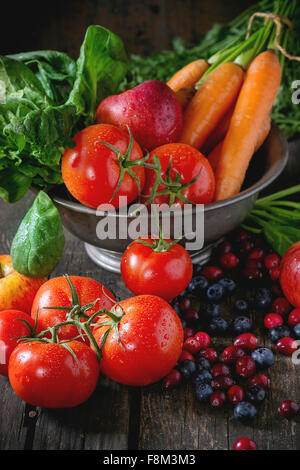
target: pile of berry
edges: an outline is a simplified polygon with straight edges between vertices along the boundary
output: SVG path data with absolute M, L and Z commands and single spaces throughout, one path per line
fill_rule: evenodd
M 184 339 L 183 350 L 177 365 L 163 381 L 163 387 L 167 389 L 178 386 L 182 381 L 190 381 L 194 387 L 196 400 L 209 403 L 213 408 L 220 408 L 227 402 L 234 406 L 234 417 L 244 423 L 253 420 L 257 413 L 257 406 L 264 401 L 271 381 L 262 372 L 274 364 L 274 355 L 270 348 L 258 347 L 258 340 L 252 332 L 253 328 L 251 319 L 248 315 L 250 307 L 265 314 L 264 323 L 269 333 L 269 339 L 276 344 L 277 351 L 286 355 L 290 355 L 299 348 L 295 339 L 300 339 L 300 309 L 293 309 L 283 295 L 279 282 L 280 268 L 280 257 L 270 247 L 261 235 L 252 235 L 242 230 L 233 234 L 216 249 L 210 265 L 204 266 L 195 265 L 193 278 L 185 292 L 171 302 L 181 319 L 184 330 Z M 222 351 L 220 359 L 216 350 L 211 345 L 211 336 L 234 337 L 233 343 Z M 290 418 L 299 411 L 299 406 L 290 399 L 280 404 L 279 411 L 283 416 Z M 222 313 L 221 301 L 234 293 L 235 300 L 228 319 Z M 243 437 L 234 444 L 234 449 L 257 449 L 256 443 Z M 251 306 L 247 299 L 239 298 L 239 293 L 253 287 Z M 232 312 L 236 315 L 232 321 Z

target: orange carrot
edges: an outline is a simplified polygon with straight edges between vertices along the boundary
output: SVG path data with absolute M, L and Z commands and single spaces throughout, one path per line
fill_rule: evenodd
M 221 154 L 222 148 L 222 147 L 224 140 L 221 140 L 209 154 L 207 158 L 209 161 L 215 173 Z M 269 133 L 271 125 L 271 121 L 270 116 L 268 116 L 262 128 L 260 129 L 257 142 L 255 148 L 255 152 L 259 149 L 264 142 Z
M 224 139 L 228 130 L 230 123 L 231 118 L 233 114 L 235 103 L 230 107 L 230 108 L 216 127 L 213 131 L 208 137 L 201 148 L 201 152 L 205 155 L 209 154 L 217 145 L 220 142 Z
M 237 97 L 243 81 L 244 74 L 241 68 L 237 65 L 233 63 L 225 63 L 213 71 L 200 87 L 188 105 L 184 113 L 184 119 L 182 135 L 180 141 L 184 143 L 192 145 L 199 149 L 230 108 Z
M 204 73 L 208 68 L 207 62 L 203 59 L 198 59 L 188 64 L 175 73 L 167 83 L 168 86 L 175 92 L 176 92 L 183 88 L 187 88 L 194 87 L 195 85 L 200 79 Z
M 265 51 L 260 54 L 252 61 L 246 74 L 245 81 L 240 92 L 230 124 L 229 129 L 225 138 L 216 172 L 216 200 L 219 201 L 236 195 L 240 190 L 244 180 L 246 171 L 255 149 L 257 143 L 260 130 L 263 126 L 265 121 L 269 115 L 280 84 L 281 72 L 279 60 L 274 52 L 270 51 Z

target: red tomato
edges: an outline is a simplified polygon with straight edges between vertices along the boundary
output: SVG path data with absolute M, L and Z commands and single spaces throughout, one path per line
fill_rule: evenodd
M 177 170 L 180 176 L 180 180 L 181 186 L 189 183 L 199 175 L 196 181 L 187 188 L 180 192 L 189 202 L 196 204 L 207 204 L 213 201 L 215 189 L 215 179 L 213 171 L 209 162 L 197 149 L 189 145 L 181 143 L 174 143 L 161 146 L 153 150 L 150 154 L 149 162 L 152 163 L 154 155 L 158 156 L 160 161 L 162 170 L 161 173 L 162 179 L 166 181 L 166 172 L 172 156 L 172 165 L 170 171 L 170 177 L 173 182 L 177 174 L 174 170 Z M 155 171 L 146 167 L 146 179 L 143 192 L 142 202 L 146 202 L 152 191 L 155 180 Z M 170 203 L 170 194 L 165 195 L 160 195 L 155 197 L 154 202 L 158 204 Z M 175 204 L 182 206 L 184 202 L 175 197 Z M 164 185 L 160 184 L 157 189 L 157 192 L 167 189 Z
M 67 281 L 64 277 L 57 277 L 49 280 L 41 286 L 34 300 L 32 307 L 31 316 L 35 319 L 38 311 L 39 327 L 44 330 L 66 320 L 67 310 L 61 310 L 49 309 L 46 307 L 72 307 L 72 298 L 70 288 Z M 114 304 L 106 295 L 115 300 L 114 296 L 100 283 L 90 278 L 78 276 L 69 276 L 74 285 L 79 297 L 80 305 L 83 306 L 91 303 L 98 299 L 100 300 L 94 306 L 85 312 L 87 315 L 91 316 L 99 310 L 104 308 L 111 309 Z M 76 326 L 70 325 L 66 325 L 58 329 L 58 336 L 60 341 L 73 339 L 78 336 L 78 330 Z
M 119 180 L 121 169 L 126 166 L 126 162 L 121 162 L 123 157 L 126 153 L 129 143 L 129 133 L 115 126 L 107 124 L 96 124 L 88 127 L 79 132 L 73 139 L 77 145 L 72 149 L 66 149 L 62 159 L 62 176 L 65 184 L 71 194 L 83 204 L 91 207 L 96 208 L 101 204 L 111 203 L 116 208 L 125 204 L 118 200 L 120 196 L 127 196 L 127 204 L 138 198 L 139 193 L 137 181 L 126 171 L 120 187 L 114 198 L 113 196 Z M 133 140 L 133 146 L 129 158 L 125 161 L 137 160 L 143 158 L 142 150 L 137 142 Z M 135 173 L 140 182 L 141 191 L 144 185 L 145 175 L 143 166 L 132 166 L 128 169 Z M 98 141 L 105 142 L 117 148 L 120 153 L 118 155 L 111 149 Z
M 15 348 L 19 343 L 17 339 L 24 336 L 30 336 L 31 331 L 29 327 L 20 319 L 25 320 L 29 323 L 32 328 L 34 328 L 34 321 L 28 314 L 18 310 L 5 310 L 0 313 L 0 375 L 8 376 L 8 364 L 11 354 Z
M 77 361 L 73 356 L 64 346 L 58 343 L 47 343 L 34 341 L 26 343 L 19 344 L 12 353 L 9 364 L 9 379 L 12 387 L 17 395 L 23 400 L 32 405 L 41 407 L 54 408 L 74 407 L 87 400 L 93 392 L 96 386 L 99 374 L 99 364 L 95 352 L 88 346 L 77 341 L 72 341 L 67 344 L 72 350 L 76 356 Z
M 183 330 L 180 320 L 176 313 L 167 302 L 159 297 L 150 295 L 142 295 L 124 300 L 119 304 L 118 313 L 122 309 L 124 314 L 118 325 L 119 336 L 123 347 L 118 343 L 114 329 L 109 333 L 102 352 L 103 356 L 101 363 L 101 372 L 113 380 L 126 385 L 141 386 L 147 385 L 155 382 L 166 376 L 175 365 L 182 351 L 183 337 Z M 100 346 L 104 334 L 109 327 L 105 326 L 101 327 L 96 326 L 93 332 L 98 345 Z
M 159 241 L 149 238 L 141 238 L 141 240 L 152 245 L 152 247 L 145 245 L 137 240 L 133 241 L 126 249 L 122 257 L 121 264 L 121 272 L 123 280 L 127 288 L 137 295 L 142 294 L 150 294 L 159 296 L 169 301 L 185 290 L 192 278 L 193 268 L 191 259 L 188 253 L 182 245 L 175 244 L 166 251 L 154 251 Z M 172 240 L 165 240 L 167 246 Z

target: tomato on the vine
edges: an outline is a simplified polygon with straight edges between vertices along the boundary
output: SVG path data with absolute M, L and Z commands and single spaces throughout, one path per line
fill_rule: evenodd
M 137 142 L 133 140 L 130 132 L 109 124 L 97 124 L 88 127 L 79 132 L 73 139 L 77 145 L 72 149 L 66 149 L 62 159 L 62 177 L 67 188 L 72 195 L 83 204 L 95 208 L 102 204 L 111 204 L 116 208 L 128 204 L 137 198 L 144 185 L 145 177 L 144 168 L 141 164 L 143 159 L 143 151 Z M 121 196 L 126 197 L 127 201 L 118 200 Z M 138 164 L 134 163 L 139 160 Z
M 12 352 L 9 363 L 9 380 L 14 391 L 21 399 L 32 405 L 41 407 L 54 408 L 74 407 L 87 400 L 95 389 L 99 374 L 99 363 L 95 352 L 88 346 L 78 341 L 67 342 L 67 347 L 58 343 L 51 343 L 40 341 L 33 341 L 19 344 Z
M 160 239 L 142 238 L 133 241 L 127 248 L 122 256 L 121 265 L 121 274 L 126 287 L 132 291 L 135 295 L 144 294 L 150 294 L 159 296 L 169 301 L 181 293 L 188 285 L 192 278 L 193 268 L 191 259 L 188 253 L 184 247 L 161 237 Z
M 183 329 L 179 317 L 170 305 L 160 297 L 149 295 L 142 295 L 124 300 L 116 305 L 111 312 L 110 319 L 115 317 L 114 326 L 101 326 L 101 322 L 109 320 L 109 317 L 98 319 L 99 326 L 94 327 L 93 333 L 99 347 L 105 342 L 102 352 L 101 372 L 111 379 L 123 384 L 137 386 L 143 386 L 156 382 L 165 376 L 175 365 L 182 351 L 183 337 Z
M 9 359 L 13 351 L 18 346 L 18 338 L 27 336 L 29 337 L 34 329 L 35 323 L 33 319 L 28 314 L 18 310 L 5 310 L 0 312 L 0 375 L 8 376 L 8 367 Z
M 181 143 L 172 143 L 158 147 L 151 152 L 148 163 L 155 163 L 155 159 L 158 158 L 161 166 L 161 180 L 156 187 L 157 177 L 156 172 L 151 168 L 146 168 L 146 178 L 142 196 L 142 202 L 146 203 L 151 201 L 151 196 L 155 194 L 153 202 L 157 204 L 165 204 L 181 206 L 186 203 L 201 204 L 207 204 L 213 201 L 215 190 L 215 179 L 213 171 L 209 162 L 198 150 L 189 145 Z
M 84 319 L 84 315 L 89 317 L 98 311 L 104 308 L 110 309 L 114 305 L 115 301 L 113 294 L 106 289 L 102 284 L 90 278 L 78 276 L 70 276 L 70 279 L 76 291 L 73 296 L 68 278 L 61 276 L 49 280 L 43 284 L 37 293 L 32 306 L 31 316 L 35 319 L 38 314 L 39 327 L 44 330 L 66 320 L 66 315 L 71 308 L 76 306 L 84 308 L 87 305 L 98 301 L 88 309 L 83 311 L 78 310 L 78 314 L 82 313 L 82 319 Z M 78 330 L 76 326 L 72 325 L 64 325 L 59 328 L 58 333 L 59 340 L 72 340 L 78 336 Z M 72 298 L 77 293 L 78 299 Z M 67 310 L 60 310 L 63 306 Z M 58 307 L 57 309 L 52 307 Z

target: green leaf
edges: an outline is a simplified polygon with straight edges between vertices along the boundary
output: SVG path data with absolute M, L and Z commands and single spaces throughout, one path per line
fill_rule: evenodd
M 32 179 L 15 170 L 5 170 L 0 172 L 0 196 L 5 202 L 13 203 L 21 199 L 26 193 L 31 185 Z
M 61 220 L 57 210 L 50 198 L 42 191 L 40 191 L 33 204 L 23 219 L 13 240 L 11 250 L 12 263 L 15 270 L 24 275 L 35 278 L 41 278 L 50 274 L 60 260 L 63 251 L 65 240 Z
M 270 223 L 262 223 L 263 230 L 267 240 L 271 245 L 276 252 L 282 257 L 289 247 L 300 240 L 300 230 L 294 227 L 274 224 Z

